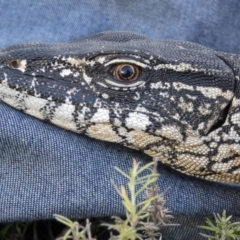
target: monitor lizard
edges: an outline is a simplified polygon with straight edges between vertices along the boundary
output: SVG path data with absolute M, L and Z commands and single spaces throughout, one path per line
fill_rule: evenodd
M 198 44 L 189 42 L 169 40 L 154 40 L 138 34 L 129 32 L 103 32 L 74 42 L 60 43 L 33 43 L 14 45 L 0 51 L 0 99 L 11 106 L 37 118 L 41 119 L 68 130 L 86 135 L 93 138 L 118 143 L 131 148 L 140 150 L 179 171 L 189 175 L 213 181 L 236 183 L 240 183 L 240 106 L 239 77 L 240 55 L 219 52 Z

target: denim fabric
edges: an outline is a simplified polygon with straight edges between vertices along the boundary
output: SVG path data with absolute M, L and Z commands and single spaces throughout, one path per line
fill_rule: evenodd
M 132 156 L 144 164 L 152 159 L 141 152 L 128 149 L 118 145 L 92 139 L 66 131 L 26 115 L 0 102 L 0 213 L 0 222 L 35 220 L 52 218 L 53 213 L 61 214 L 72 218 L 107 216 L 124 214 L 120 198 L 110 183 L 111 178 L 117 185 L 126 185 L 126 180 L 113 168 L 117 166 L 126 172 L 132 166 Z M 30 42 L 48 42 L 71 41 L 87 35 L 107 30 L 120 30 L 135 31 L 156 39 L 177 39 L 197 42 L 218 50 L 240 53 L 240 16 L 238 12 L 240 5 L 239 0 L 205 1 L 178 0 L 144 1 L 140 2 L 124 0 L 86 1 L 73 0 L 63 1 L 52 0 L 32 1 L 0 0 L 0 48 L 17 43 Z M 162 192 L 171 187 L 166 195 L 167 207 L 172 210 L 177 222 L 181 224 L 181 227 L 163 229 L 164 239 L 202 239 L 198 234 L 197 225 L 203 224 L 206 216 L 212 216 L 212 212 L 221 212 L 225 208 L 228 214 L 240 216 L 240 189 L 238 185 L 227 185 L 208 182 L 183 175 L 159 163 L 159 171 L 161 175 L 158 183 Z

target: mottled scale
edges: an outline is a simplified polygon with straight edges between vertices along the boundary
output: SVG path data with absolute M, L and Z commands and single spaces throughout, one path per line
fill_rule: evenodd
M 213 181 L 239 183 L 240 179 L 240 112 L 239 71 L 240 57 L 237 55 L 218 52 L 198 44 L 180 41 L 154 40 L 131 32 L 103 32 L 74 42 L 45 44 L 24 44 L 7 48 L 0 52 L 0 99 L 11 106 L 39 119 L 44 120 L 68 130 L 106 141 L 115 142 L 131 148 L 140 150 L 179 171 L 189 175 Z

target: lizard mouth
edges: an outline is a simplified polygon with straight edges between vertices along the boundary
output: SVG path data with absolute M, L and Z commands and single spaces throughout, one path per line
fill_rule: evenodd
M 217 120 L 211 127 L 208 132 L 208 134 L 219 128 L 224 124 L 226 120 L 228 115 L 229 115 L 230 108 L 231 106 L 232 102 L 233 101 L 229 102 L 228 106 L 227 104 L 226 106 L 221 113 Z
M 147 119 L 151 119 L 158 122 L 161 117 L 160 114 L 156 112 L 148 112 L 129 108 L 125 107 L 118 109 L 116 106 L 108 107 L 106 105 L 102 108 L 98 106 L 94 106 L 94 102 L 89 102 L 89 104 L 82 104 L 78 110 L 75 105 L 70 101 L 69 102 L 63 101 L 64 102 L 58 101 L 54 102 L 54 99 L 47 98 L 42 98 L 41 95 L 33 95 L 26 91 L 20 91 L 11 87 L 4 83 L 4 78 L 0 87 L 0 97 L 2 100 L 15 108 L 22 110 L 30 115 L 46 121 L 49 121 L 58 126 L 74 132 L 84 132 L 87 127 L 92 124 L 91 117 L 100 109 L 103 111 L 108 111 L 109 117 L 111 111 L 124 111 L 123 116 L 130 116 L 131 113 L 144 115 L 144 120 L 148 125 Z M 214 119 L 209 129 L 200 130 L 198 134 L 205 136 L 222 126 L 225 122 L 229 113 L 232 102 L 231 100 L 220 113 L 214 122 Z M 169 123 L 171 120 L 172 132 L 174 132 L 173 136 L 179 140 L 182 140 L 183 136 L 178 129 L 180 127 L 189 133 L 189 135 L 193 135 L 191 129 L 186 127 L 187 123 L 177 121 L 169 112 L 166 116 L 169 116 Z M 162 136 L 168 138 L 169 133 L 166 135 L 158 123 L 160 128 L 155 133 L 147 132 L 151 135 Z M 98 125 L 107 124 L 114 126 L 114 119 L 109 118 L 107 122 L 105 118 L 97 123 Z M 82 113 L 82 117 L 75 117 L 79 112 Z M 67 117 L 63 117 L 64 113 Z M 140 131 L 144 129 L 136 129 Z M 81 112 L 84 107 L 85 110 Z M 76 118 L 73 122 L 74 117 Z M 86 109 L 89 113 L 85 111 Z

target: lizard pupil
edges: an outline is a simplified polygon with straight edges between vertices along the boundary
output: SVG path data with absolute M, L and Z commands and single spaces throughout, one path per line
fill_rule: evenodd
M 124 65 L 126 66 L 122 66 L 119 71 L 119 76 L 124 79 L 129 79 L 133 76 L 135 72 L 132 66 L 128 65 Z
M 121 64 L 117 65 L 114 71 L 114 75 L 118 80 L 125 81 L 131 81 L 136 80 L 139 75 L 139 70 L 137 66 L 129 64 Z

